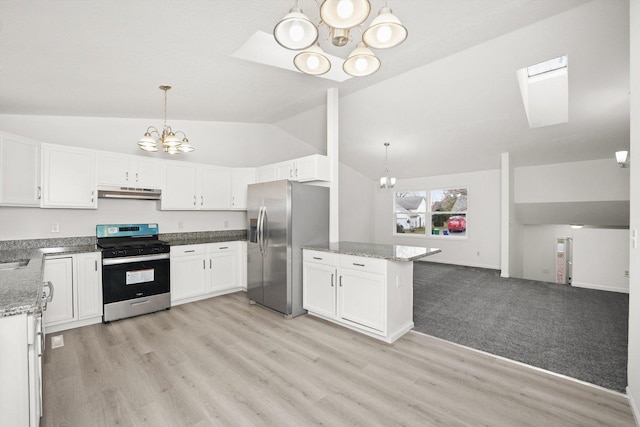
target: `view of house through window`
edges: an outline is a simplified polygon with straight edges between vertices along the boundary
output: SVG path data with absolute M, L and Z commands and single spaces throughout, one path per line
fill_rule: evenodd
M 467 202 L 468 188 L 452 188 L 450 189 L 435 189 L 428 191 L 396 192 L 395 196 L 394 213 L 396 230 L 395 234 L 428 234 L 440 236 L 456 236 L 465 237 L 467 228 Z

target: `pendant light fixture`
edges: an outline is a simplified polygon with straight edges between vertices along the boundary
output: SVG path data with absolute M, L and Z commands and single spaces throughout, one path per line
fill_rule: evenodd
M 628 159 L 628 151 L 624 150 L 626 151 L 617 151 L 615 154 L 616 160 L 618 164 L 621 168 L 627 168 L 630 166 L 630 162 Z
M 140 149 L 150 152 L 158 152 L 160 146 L 163 152 L 170 154 L 175 154 L 195 151 L 193 147 L 189 142 L 184 132 L 180 131 L 175 132 L 167 124 L 167 91 L 171 89 L 171 86 L 165 85 L 161 85 L 159 88 L 164 91 L 164 124 L 161 132 L 154 126 L 149 126 L 143 137 L 138 142 Z M 175 134 L 182 134 L 183 138 L 181 139 Z
M 326 25 L 328 33 L 328 38 L 334 46 L 343 47 L 352 41 L 351 32 L 353 28 L 362 26 L 369 17 L 371 10 L 370 0 L 333 0 L 315 1 L 319 8 L 319 21 L 316 25 L 299 9 L 299 0 L 284 18 L 276 24 L 273 33 L 276 41 L 287 49 L 304 51 L 294 57 L 294 64 L 299 71 L 307 74 L 320 75 L 330 71 L 331 63 L 318 44 L 320 25 Z M 407 30 L 393 13 L 385 1 L 377 16 L 371 23 L 343 64 L 343 71 L 351 76 L 360 77 L 375 73 L 381 67 L 381 62 L 369 48 L 384 49 L 391 48 L 403 42 L 407 37 Z
M 388 148 L 390 143 L 386 142 L 384 143 L 385 149 L 385 171 L 384 176 L 380 180 L 380 189 L 392 188 L 394 187 L 397 179 L 393 177 L 389 177 L 388 164 Z

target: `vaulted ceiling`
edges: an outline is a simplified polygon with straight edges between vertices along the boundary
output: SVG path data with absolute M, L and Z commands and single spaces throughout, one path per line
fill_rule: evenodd
M 515 161 L 523 165 L 600 158 L 628 143 L 629 33 L 627 0 L 439 0 L 388 0 L 388 4 L 410 32 L 407 41 L 395 49 L 376 52 L 383 64 L 377 74 L 340 83 L 241 60 L 230 56 L 257 30 L 269 32 L 295 2 L 291 0 L 157 0 L 101 1 L 0 0 L 0 114 L 15 114 L 138 118 L 159 118 L 162 114 L 160 83 L 174 86 L 169 95 L 169 116 L 174 119 L 275 124 L 323 152 L 325 136 L 322 129 L 327 88 L 338 87 L 341 99 L 341 160 L 373 179 L 380 173 L 384 157 L 383 142 L 391 141 L 390 160 L 395 158 L 396 175 L 409 177 L 499 167 L 499 152 L 513 152 Z M 517 85 L 516 69 L 563 54 L 569 55 L 570 123 L 529 130 Z M 300 0 L 299 5 L 314 21 L 319 19 L 315 0 Z M 322 31 L 320 45 L 338 56 L 346 57 L 351 48 L 331 49 Z M 371 0 L 373 17 L 385 1 Z

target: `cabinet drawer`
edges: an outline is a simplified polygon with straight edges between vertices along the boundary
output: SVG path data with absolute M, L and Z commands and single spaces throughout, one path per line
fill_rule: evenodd
M 385 266 L 386 260 L 374 258 L 362 257 L 347 255 L 340 255 L 340 267 L 349 269 L 360 270 L 364 272 L 382 274 L 385 272 Z
M 237 248 L 237 242 L 233 241 L 229 241 L 227 242 L 223 242 L 211 244 L 208 245 L 208 249 L 210 253 L 214 253 L 227 252 L 235 251 Z
M 312 262 L 321 264 L 334 266 L 337 264 L 336 259 L 336 254 L 328 252 L 309 250 L 304 249 L 303 252 L 303 262 Z
M 170 256 L 173 258 L 183 256 L 199 255 L 206 254 L 206 245 L 202 244 L 195 244 L 193 245 L 188 245 L 172 246 L 171 249 Z

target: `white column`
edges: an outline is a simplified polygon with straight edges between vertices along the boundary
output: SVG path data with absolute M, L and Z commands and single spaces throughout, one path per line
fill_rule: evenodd
M 501 250 L 500 264 L 501 268 L 501 277 L 509 277 L 509 265 L 510 243 L 510 162 L 509 153 L 502 153 L 501 156 L 501 239 L 500 237 L 501 242 L 500 246 Z
M 339 241 L 339 93 L 337 88 L 331 88 L 327 90 L 327 155 L 330 161 L 331 167 L 330 198 L 330 241 L 335 242 Z

